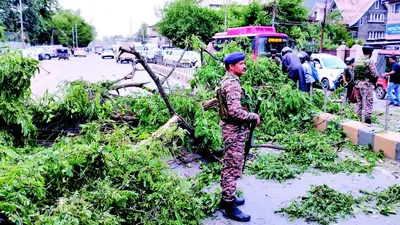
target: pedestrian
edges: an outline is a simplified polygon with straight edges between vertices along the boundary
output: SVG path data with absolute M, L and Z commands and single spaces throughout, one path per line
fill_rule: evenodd
M 310 65 L 307 61 L 307 56 L 308 56 L 305 52 L 301 52 L 297 54 L 303 67 L 305 78 L 307 90 L 307 92 L 310 92 L 311 87 L 315 81 L 315 80 L 312 75 L 312 70 Z
M 213 38 L 212 38 L 207 46 L 206 50 L 210 53 L 212 53 L 216 51 L 215 48 L 215 44 L 216 40 Z
M 354 77 L 355 79 L 354 71 L 354 67 L 355 59 L 352 57 L 347 57 L 345 60 L 345 62 L 347 66 L 344 70 L 345 71 L 341 74 L 342 82 L 343 80 L 343 84 L 347 90 L 347 94 L 346 98 L 349 102 L 352 95 L 355 84 L 355 82 Z
M 244 159 L 245 136 L 249 133 L 249 124 L 256 124 L 257 127 L 260 123 L 260 118 L 257 114 L 249 112 L 249 107 L 240 101 L 245 97 L 245 93 L 240 84 L 240 77 L 246 72 L 245 59 L 245 54 L 238 52 L 226 55 L 224 61 L 226 73 L 222 80 L 221 87 L 217 93 L 217 97 L 219 102 L 221 119 L 220 124 L 222 130 L 222 134 L 224 146 L 223 167 L 221 173 L 221 181 L 222 195 L 221 208 L 225 210 L 225 216 L 230 219 L 242 222 L 249 222 L 252 217 L 236 207 L 245 204 L 244 198 L 235 197 L 236 185 L 237 179 L 241 176 Z
M 356 69 L 355 76 L 356 83 L 355 87 L 356 91 L 357 111 L 357 114 L 361 119 L 362 115 L 363 95 L 363 89 L 366 95 L 365 98 L 366 99 L 365 106 L 365 123 L 371 124 L 371 120 L 373 104 L 373 98 L 374 84 L 379 75 L 376 69 L 376 65 L 374 61 L 372 61 L 371 56 L 374 48 L 370 46 L 363 46 L 362 50 L 364 55 L 363 59 L 356 65 Z
M 390 81 L 389 85 L 388 90 L 387 90 L 390 101 L 389 105 L 400 106 L 400 95 L 399 91 L 400 85 L 400 66 L 398 62 L 396 61 L 396 57 L 397 56 L 393 55 L 389 57 L 389 62 L 392 66 L 390 72 L 388 73 L 383 74 L 383 76 L 390 76 Z M 394 91 L 396 98 L 396 100 L 393 95 L 393 91 Z
M 291 48 L 287 47 L 286 47 L 282 49 L 282 54 L 283 58 L 282 63 L 282 69 L 284 73 L 288 73 L 289 78 L 296 82 L 299 82 L 300 90 L 307 93 L 307 89 L 303 67 L 298 56 L 292 52 Z
M 271 49 L 271 60 L 275 62 L 278 66 L 281 66 L 282 60 L 278 57 L 277 57 L 276 53 L 277 55 L 277 50 L 275 49 Z

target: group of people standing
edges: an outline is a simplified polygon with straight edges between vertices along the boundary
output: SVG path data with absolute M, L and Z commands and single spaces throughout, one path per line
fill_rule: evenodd
M 250 222 L 251 216 L 241 211 L 238 207 L 245 204 L 245 199 L 235 195 L 237 179 L 241 177 L 244 163 L 244 156 L 245 140 L 249 133 L 249 128 L 251 124 L 258 126 L 261 122 L 260 115 L 249 111 L 249 106 L 241 99 L 245 99 L 245 93 L 240 84 L 240 77 L 246 72 L 245 58 L 245 54 L 237 52 L 226 56 L 224 60 L 226 70 L 226 74 L 222 79 L 220 88 L 217 92 L 217 97 L 219 100 L 219 110 L 221 118 L 220 125 L 222 129 L 222 134 L 224 147 L 223 167 L 221 173 L 221 183 L 222 191 L 221 208 L 224 212 L 225 217 L 234 220 L 242 222 Z M 360 74 L 355 74 L 354 70 L 355 66 L 355 58 L 346 58 L 347 67 L 343 72 L 342 77 L 344 85 L 351 90 L 347 93 L 352 93 L 351 89 L 355 88 L 358 108 L 357 114 L 361 117 L 362 102 L 363 100 L 362 95 L 366 93 L 366 123 L 371 123 L 374 80 L 379 76 L 375 64 L 371 59 L 373 48 L 369 47 L 363 47 L 364 58 L 362 60 L 363 67 Z M 299 88 L 306 93 L 317 79 L 312 74 L 312 65 L 310 61 L 310 55 L 306 53 L 294 54 L 290 48 L 284 48 L 282 52 L 283 58 L 282 62 L 276 58 L 276 51 L 272 51 L 271 57 L 278 65 L 282 63 L 282 67 L 284 72 L 288 73 L 289 78 L 299 82 Z M 399 91 L 400 83 L 400 67 L 393 55 L 389 60 L 392 65 L 392 71 L 382 75 L 393 77 L 389 90 L 394 88 L 397 98 L 396 103 L 389 91 L 389 95 L 393 105 L 400 105 Z

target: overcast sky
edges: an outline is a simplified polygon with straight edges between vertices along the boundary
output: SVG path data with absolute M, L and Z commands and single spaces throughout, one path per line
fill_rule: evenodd
M 82 15 L 85 19 L 96 27 L 97 37 L 101 39 L 104 36 L 119 35 L 128 35 L 130 32 L 130 21 L 132 18 L 132 32 L 136 33 L 140 26 L 144 22 L 150 25 L 157 23 L 158 19 L 155 13 L 155 8 L 164 5 L 167 0 L 59 0 L 60 6 L 66 9 L 71 9 L 75 10 L 80 9 Z

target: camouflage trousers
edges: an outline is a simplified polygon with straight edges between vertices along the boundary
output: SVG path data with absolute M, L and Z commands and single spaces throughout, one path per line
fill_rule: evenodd
M 366 99 L 365 106 L 365 119 L 371 119 L 372 115 L 373 105 L 373 88 L 368 86 L 366 87 L 359 87 L 357 86 L 355 87 L 356 91 L 357 110 L 357 114 L 361 119 L 362 115 L 362 104 L 363 99 L 362 92 L 362 88 L 366 89 L 365 90 Z
M 245 138 L 249 130 L 243 127 L 245 126 L 239 126 L 231 124 L 226 123 L 221 120 L 220 125 L 222 129 L 223 142 L 225 147 L 225 150 L 223 160 L 223 167 L 221 173 L 222 200 L 226 202 L 231 202 L 235 199 L 236 183 L 237 179 L 241 177 L 244 157 Z

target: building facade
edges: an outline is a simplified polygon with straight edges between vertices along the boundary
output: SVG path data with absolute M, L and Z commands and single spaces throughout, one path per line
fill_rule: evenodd
M 386 38 L 386 25 L 388 10 L 386 3 L 386 1 L 382 0 L 333 0 L 329 7 L 329 12 L 332 12 L 334 10 L 338 10 L 341 14 L 343 21 L 351 32 L 353 38 L 361 39 L 365 43 L 371 43 L 380 41 L 384 41 Z
M 389 42 L 393 42 L 395 41 L 400 44 L 400 0 L 389 0 L 388 3 L 388 12 L 386 28 L 385 32 L 386 34 L 386 40 Z

